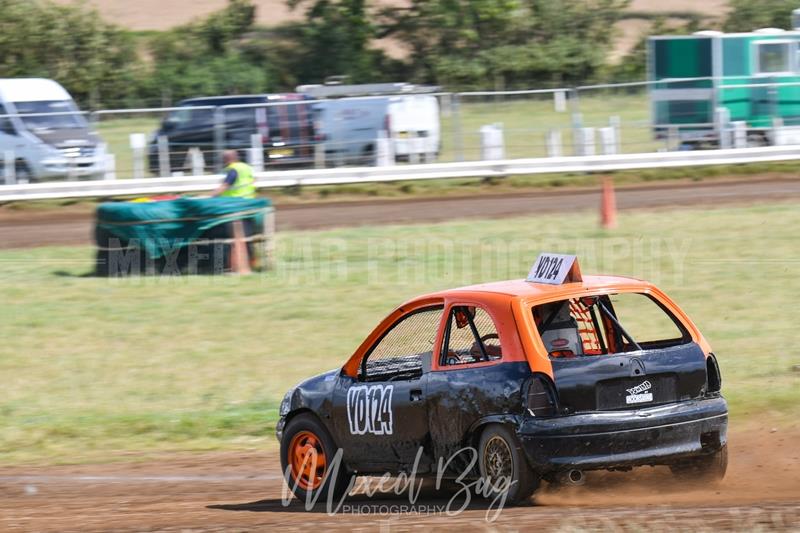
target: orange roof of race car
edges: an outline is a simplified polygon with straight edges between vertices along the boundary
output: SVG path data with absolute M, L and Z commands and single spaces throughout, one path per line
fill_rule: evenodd
M 651 283 L 634 278 L 619 276 L 597 275 L 584 275 L 581 282 L 572 282 L 559 285 L 552 285 L 527 281 L 522 279 L 492 282 L 450 289 L 426 295 L 426 297 L 441 297 L 461 293 L 491 293 L 515 297 L 528 298 L 547 297 L 551 295 L 565 292 L 588 291 L 595 291 L 604 289 L 629 288 L 638 288 L 645 289 L 653 287 Z

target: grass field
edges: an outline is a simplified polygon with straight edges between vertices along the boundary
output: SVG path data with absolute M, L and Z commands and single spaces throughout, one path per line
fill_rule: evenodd
M 791 370 L 800 363 L 800 331 L 794 322 L 798 267 L 796 227 L 800 224 L 799 204 L 746 208 L 622 213 L 619 229 L 609 235 L 596 229 L 595 213 L 495 221 L 456 221 L 447 224 L 353 229 L 280 235 L 278 268 L 273 272 L 244 278 L 224 277 L 101 279 L 90 277 L 92 251 L 87 248 L 47 248 L 0 252 L 0 322 L 3 334 L 0 362 L 4 385 L 0 403 L 0 463 L 77 461 L 167 450 L 234 449 L 272 447 L 277 405 L 286 390 L 302 378 L 341 365 L 372 327 L 399 302 L 425 291 L 495 279 L 523 277 L 539 250 L 578 252 L 583 271 L 627 274 L 652 279 L 673 296 L 696 321 L 719 355 L 734 421 L 789 417 L 800 415 L 800 373 Z

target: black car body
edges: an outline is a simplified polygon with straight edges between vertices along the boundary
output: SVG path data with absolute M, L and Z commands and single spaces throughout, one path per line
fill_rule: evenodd
M 149 164 L 151 172 L 157 175 L 162 173 L 158 138 L 166 138 L 169 156 L 170 172 L 181 171 L 186 173 L 192 169 L 188 150 L 196 147 L 202 152 L 207 169 L 220 169 L 220 150 L 231 149 L 239 151 L 242 160 L 247 160 L 247 154 L 252 146 L 252 136 L 256 134 L 261 136 L 264 166 L 268 168 L 282 168 L 312 165 L 314 160 L 314 147 L 317 142 L 314 125 L 314 119 L 309 97 L 297 94 L 267 94 L 259 95 L 193 98 L 179 102 L 178 109 L 172 111 L 153 135 L 149 147 Z
M 300 497 L 315 491 L 343 490 L 338 476 L 331 479 L 331 459 L 340 448 L 342 466 L 348 475 L 411 472 L 456 477 L 462 474 L 488 479 L 507 477 L 515 482 L 507 497 L 516 502 L 531 494 L 541 479 L 580 481 L 585 470 L 626 469 L 644 465 L 669 465 L 676 474 L 712 480 L 723 477 L 727 462 L 727 405 L 721 394 L 721 377 L 715 356 L 695 325 L 669 298 L 651 284 L 627 278 L 593 276 L 555 286 L 519 280 L 475 286 L 432 294 L 405 303 L 384 320 L 342 368 L 304 381 L 288 392 L 281 405 L 277 432 L 288 482 Z M 325 459 L 327 470 L 303 470 L 301 445 Z M 666 337 L 658 337 L 653 328 L 660 315 Z M 316 435 L 305 441 L 296 435 Z

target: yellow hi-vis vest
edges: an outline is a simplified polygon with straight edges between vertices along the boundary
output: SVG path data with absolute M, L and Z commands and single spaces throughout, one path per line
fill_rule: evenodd
M 251 167 L 245 163 L 241 162 L 236 162 L 229 165 L 225 169 L 226 173 L 232 169 L 236 171 L 237 177 L 233 185 L 219 195 L 225 197 L 255 198 L 256 188 L 254 185 L 254 180 L 253 171 Z

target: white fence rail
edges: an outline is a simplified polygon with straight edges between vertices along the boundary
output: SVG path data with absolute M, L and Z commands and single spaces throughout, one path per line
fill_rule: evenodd
M 261 172 L 256 174 L 256 186 L 261 189 L 295 186 L 305 186 L 452 178 L 495 177 L 555 173 L 602 172 L 622 170 L 788 161 L 800 159 L 800 148 L 789 146 L 681 152 L 540 158 L 377 167 L 295 170 L 275 172 Z M 218 175 L 207 176 L 173 177 L 99 181 L 77 181 L 0 186 L 0 202 L 30 200 L 106 197 L 176 193 L 203 192 L 213 190 L 223 177 Z

